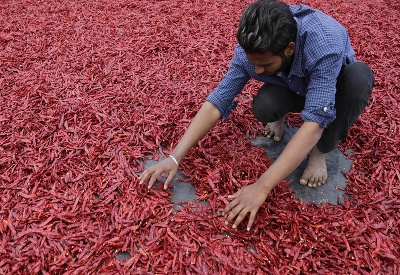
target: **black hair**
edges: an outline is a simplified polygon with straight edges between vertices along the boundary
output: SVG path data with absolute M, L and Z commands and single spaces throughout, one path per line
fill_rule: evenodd
M 249 7 L 244 12 L 240 20 L 236 36 L 239 44 L 243 47 L 246 53 L 262 53 L 270 51 L 275 55 L 284 56 L 284 52 L 290 42 L 295 42 L 297 33 L 297 24 L 290 10 L 288 5 L 280 1 L 274 0 L 259 0 L 247 6 Z

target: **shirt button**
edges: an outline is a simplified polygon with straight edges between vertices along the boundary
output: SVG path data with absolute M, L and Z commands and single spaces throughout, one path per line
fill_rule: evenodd
M 327 112 L 328 108 L 327 107 L 323 107 L 323 111 L 326 112 Z

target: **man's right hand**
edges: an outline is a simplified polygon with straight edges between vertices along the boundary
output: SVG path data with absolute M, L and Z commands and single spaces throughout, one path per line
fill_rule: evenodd
M 172 158 L 168 157 L 160 162 L 144 170 L 142 174 L 140 175 L 139 180 L 140 178 L 140 183 L 138 184 L 143 184 L 149 178 L 148 189 L 150 189 L 159 176 L 165 173 L 169 174 L 168 175 L 167 179 L 165 181 L 164 185 L 164 189 L 167 189 L 169 184 L 173 179 L 177 173 L 178 169 L 178 166 Z

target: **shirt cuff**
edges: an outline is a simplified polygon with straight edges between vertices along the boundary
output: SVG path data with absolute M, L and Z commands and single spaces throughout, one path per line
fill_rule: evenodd
M 210 102 L 212 104 L 218 109 L 221 114 L 221 116 L 223 119 L 227 119 L 232 110 L 235 109 L 238 103 L 237 101 L 229 102 L 221 98 L 217 95 L 215 93 L 211 93 L 206 99 L 206 101 Z
M 302 120 L 305 121 L 310 121 L 318 123 L 322 128 L 326 128 L 329 124 L 335 120 L 336 116 L 336 111 L 334 107 L 332 107 L 326 106 L 321 108 L 315 109 L 311 111 L 307 110 L 303 110 L 301 114 L 302 114 Z

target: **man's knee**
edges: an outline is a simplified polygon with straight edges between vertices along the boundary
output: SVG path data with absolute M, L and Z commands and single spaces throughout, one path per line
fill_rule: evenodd
M 364 63 L 360 62 L 355 62 L 350 64 L 343 68 L 341 73 L 338 79 L 337 86 L 338 97 L 337 98 L 337 103 L 343 101 L 347 109 L 349 103 L 352 107 L 358 106 L 363 110 L 367 104 L 371 95 L 374 84 L 374 76 L 372 71 L 368 65 Z
M 269 104 L 268 100 L 264 100 L 262 95 L 261 97 L 259 93 L 254 97 L 253 102 L 253 113 L 255 117 L 257 120 L 265 123 L 273 121 L 273 117 L 270 106 L 268 106 Z
M 267 123 L 276 121 L 283 117 L 286 113 L 290 112 L 294 112 L 298 109 L 303 109 L 304 103 L 304 98 L 298 99 L 298 96 L 288 89 L 282 86 L 273 84 L 264 84 L 259 90 L 257 94 L 253 100 L 253 113 L 256 119 L 264 123 Z M 296 104 L 299 99 L 300 103 L 296 105 Z M 295 107 L 298 105 L 302 107 Z
M 277 118 L 277 113 L 273 104 L 271 104 L 272 100 L 267 96 L 267 92 L 260 89 L 260 90 L 257 95 L 253 98 L 253 103 L 252 107 L 253 113 L 256 119 L 261 122 L 266 123 L 272 122 L 277 120 L 280 118 Z
M 374 75 L 370 67 L 366 64 L 362 62 L 355 62 L 350 64 L 343 68 L 343 71 L 339 77 L 338 81 L 338 85 L 347 90 L 357 91 L 356 93 L 368 94 L 368 97 L 372 91 L 373 86 L 375 81 L 374 79 Z M 345 84 L 348 87 L 344 87 Z

